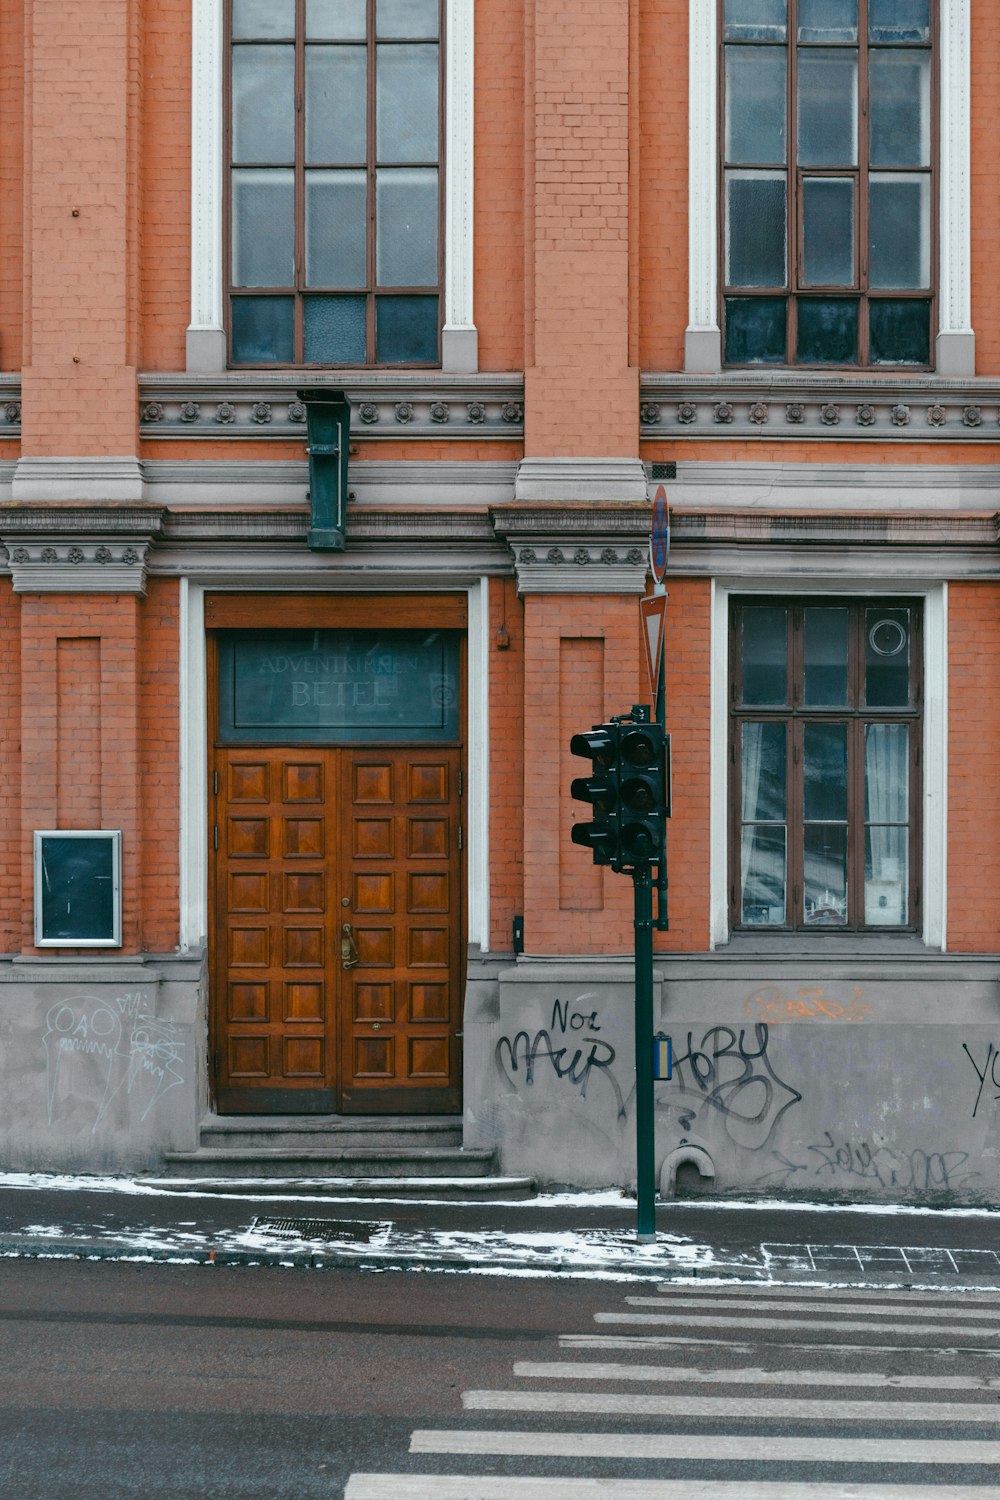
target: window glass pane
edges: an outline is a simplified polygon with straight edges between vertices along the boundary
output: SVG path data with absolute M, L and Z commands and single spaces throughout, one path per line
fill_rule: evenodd
M 376 25 L 379 37 L 425 38 L 438 36 L 438 0 L 377 0 Z
M 307 363 L 363 364 L 366 360 L 366 298 L 362 297 L 309 297 L 304 300 L 304 356 Z
M 803 612 L 804 660 L 804 703 L 809 706 L 828 705 L 845 705 L 848 701 L 848 650 L 849 612 L 846 608 L 828 607 L 806 607 Z
M 786 329 L 787 307 L 784 298 L 737 298 L 725 298 L 726 326 L 725 331 L 725 359 L 728 364 L 784 364 L 786 359 Z
M 847 820 L 847 726 L 843 723 L 806 723 L 803 728 L 804 817 L 806 821 L 838 822 Z
M 930 0 L 869 0 L 869 37 L 872 42 L 928 41 L 930 37 Z
M 295 0 L 233 0 L 232 15 L 232 34 L 235 39 L 250 39 L 293 38 L 295 31 Z
M 742 816 L 744 821 L 784 821 L 786 814 L 786 728 L 784 723 L 744 723 L 741 727 Z
M 870 80 L 870 165 L 874 167 L 926 166 L 930 164 L 931 118 L 931 58 L 929 53 L 899 49 L 874 50 L 869 57 Z
M 907 827 L 871 827 L 866 830 L 865 859 L 864 923 L 870 926 L 903 926 L 908 922 L 909 836 Z
M 366 0 L 306 0 L 306 38 L 312 40 L 363 40 L 366 35 Z
M 439 107 L 438 78 L 438 47 L 434 45 L 392 45 L 377 47 L 377 127 L 378 161 L 383 162 L 436 162 L 438 158 L 438 129 Z
M 823 177 L 803 180 L 803 282 L 807 285 L 853 285 L 855 280 L 854 258 L 855 234 L 854 179 Z
M 909 657 L 910 611 L 905 608 L 868 608 L 865 612 L 865 702 L 870 707 L 901 707 L 909 704 Z
M 231 312 L 232 359 L 234 363 L 264 364 L 269 363 L 291 364 L 293 359 L 293 335 L 294 301 L 292 297 L 239 297 L 232 299 Z
M 907 823 L 909 816 L 909 726 L 905 723 L 877 723 L 865 725 L 865 819 L 871 823 Z
M 803 872 L 804 920 L 808 926 L 844 926 L 847 922 L 848 885 L 847 876 L 847 831 L 844 825 L 815 824 L 805 827 Z
M 234 161 L 252 163 L 291 163 L 294 159 L 294 49 L 289 46 L 239 46 L 232 51 L 232 137 Z
M 306 283 L 310 286 L 365 287 L 367 280 L 366 269 L 367 179 L 365 171 L 312 171 L 305 173 L 305 193 Z
M 923 174 L 874 174 L 870 175 L 869 216 L 869 283 L 872 288 L 926 289 L 930 283 L 931 240 L 930 217 L 930 178 Z
M 855 165 L 857 161 L 857 53 L 852 49 L 815 49 L 799 49 L 798 58 L 798 160 L 800 164 L 814 166 L 836 166 Z
M 786 129 L 786 52 L 784 48 L 761 47 L 726 47 L 725 52 L 726 80 L 726 110 L 725 145 L 726 159 L 735 163 L 783 164 L 786 159 L 785 133 Z
M 739 286 L 784 286 L 786 281 L 786 202 L 784 173 L 731 171 L 726 174 L 726 283 Z
M 737 38 L 745 40 L 784 40 L 786 35 L 786 0 L 726 0 L 724 12 L 724 33 L 727 40 Z
M 858 9 L 857 0 L 799 0 L 798 11 L 798 40 L 805 42 L 852 42 L 858 39 Z
M 232 273 L 234 286 L 292 286 L 294 281 L 294 172 L 290 169 L 240 169 L 232 172 Z
M 743 924 L 757 926 L 781 925 L 785 922 L 786 878 L 786 829 L 780 825 L 753 825 L 742 828 L 741 845 L 741 864 L 742 886 L 741 920 Z
M 366 156 L 366 139 L 367 49 L 363 47 L 324 47 L 310 46 L 305 49 L 306 109 L 305 122 L 306 161 L 310 163 L 339 163 L 364 164 Z
M 438 174 L 435 168 L 381 169 L 376 173 L 377 224 L 376 262 L 378 283 L 382 286 L 436 286 L 438 281 Z
M 798 304 L 797 358 L 800 362 L 815 364 L 856 364 L 858 359 L 858 303 L 853 299 L 802 299 Z
M 742 628 L 741 632 L 742 700 L 745 704 L 760 706 L 779 706 L 787 703 L 787 609 L 782 606 L 745 606 L 741 613 Z
M 870 360 L 871 364 L 906 364 L 924 366 L 930 365 L 930 302 L 918 299 L 891 300 L 872 300 L 869 305 L 869 326 Z
M 376 360 L 381 363 L 434 363 L 438 357 L 438 298 L 422 296 L 388 296 L 378 298 L 376 305 Z

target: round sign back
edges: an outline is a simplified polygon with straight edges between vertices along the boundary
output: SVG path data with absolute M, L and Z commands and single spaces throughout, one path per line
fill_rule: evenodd
M 657 583 L 662 582 L 666 571 L 670 550 L 669 515 L 665 491 L 662 485 L 657 488 L 653 502 L 650 541 L 650 561 L 652 574 Z

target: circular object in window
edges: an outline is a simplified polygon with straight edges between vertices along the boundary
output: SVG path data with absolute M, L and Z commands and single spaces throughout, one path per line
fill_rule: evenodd
M 897 655 L 905 648 L 907 639 L 906 630 L 900 622 L 892 619 L 883 619 L 876 622 L 870 629 L 868 638 L 873 651 L 880 656 L 889 657 Z

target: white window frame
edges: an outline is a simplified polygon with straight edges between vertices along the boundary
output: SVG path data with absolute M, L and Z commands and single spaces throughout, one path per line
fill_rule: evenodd
M 224 88 L 223 0 L 192 0 L 192 114 L 191 313 L 187 336 L 187 369 L 191 371 L 225 371 L 228 360 L 224 318 L 223 198 L 225 186 L 223 154 L 223 110 Z M 456 372 L 472 372 L 478 368 L 477 336 L 473 310 L 473 208 L 474 0 L 445 0 L 445 271 L 441 369 Z
M 938 319 L 934 366 L 938 376 L 959 377 L 975 375 L 975 343 L 971 320 L 970 126 L 971 0 L 939 0 L 940 129 Z M 718 209 L 718 84 L 719 48 L 717 0 L 689 0 L 689 312 L 685 340 L 685 371 L 716 374 L 722 367 L 722 340 L 719 322 Z
M 827 579 L 766 579 L 712 580 L 712 602 L 710 776 L 710 945 L 713 950 L 730 939 L 728 891 L 729 820 L 730 816 L 728 770 L 730 600 L 735 595 L 833 596 L 859 598 L 875 596 L 882 600 L 899 595 L 923 600 L 924 683 L 922 765 L 922 940 L 927 947 L 946 951 L 947 869 L 947 583 L 922 583 L 898 576 L 858 582 L 842 577 Z M 859 934 L 843 940 L 854 951 L 863 952 L 878 936 Z M 804 954 L 810 950 L 808 934 L 795 934 Z

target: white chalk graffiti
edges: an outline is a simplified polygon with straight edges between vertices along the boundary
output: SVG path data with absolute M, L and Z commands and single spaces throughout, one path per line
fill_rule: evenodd
M 184 1045 L 177 1023 L 161 1020 L 150 1014 L 148 997 L 140 990 L 107 1000 L 86 994 L 54 1002 L 47 1012 L 43 1044 L 46 1052 L 48 1121 L 51 1126 L 83 1102 L 97 1109 L 91 1128 L 92 1134 L 104 1118 L 114 1100 L 122 1094 L 134 1097 L 139 1108 L 139 1121 L 145 1120 L 156 1103 L 170 1089 L 184 1082 Z

